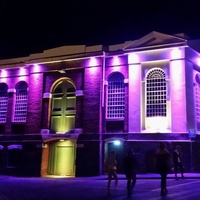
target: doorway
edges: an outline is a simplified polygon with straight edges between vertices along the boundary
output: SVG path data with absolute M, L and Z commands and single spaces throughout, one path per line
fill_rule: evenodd
M 76 151 L 75 146 L 76 146 L 74 141 L 68 140 L 58 140 L 60 141 L 52 142 L 49 146 L 49 152 L 48 169 L 48 173 L 49 175 L 64 176 L 74 177 L 75 175 L 75 161 Z

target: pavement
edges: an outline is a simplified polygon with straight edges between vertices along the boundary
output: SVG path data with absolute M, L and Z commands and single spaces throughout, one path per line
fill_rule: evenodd
M 160 179 L 160 175 L 159 174 L 151 173 L 146 173 L 144 174 L 137 174 L 137 179 Z M 200 179 L 200 173 L 184 173 L 185 180 L 186 179 Z M 101 176 L 97 176 L 96 179 L 100 179 L 105 180 L 107 179 L 107 175 L 99 175 Z M 168 174 L 167 178 L 170 179 L 175 179 L 175 175 L 173 174 Z M 124 174 L 118 174 L 118 178 L 121 179 L 126 179 L 126 178 Z M 177 175 L 179 179 L 180 178 L 181 180 L 181 174 L 178 173 Z
M 174 178 L 174 174 L 169 174 L 167 183 L 169 192 L 167 196 L 161 197 L 160 194 L 160 175 L 158 174 L 146 173 L 148 174 L 137 174 L 137 182 L 132 197 L 127 198 L 127 191 L 126 186 L 127 182 L 124 174 L 117 174 L 120 180 L 115 188 L 114 182 L 112 182 L 111 192 L 111 196 L 107 196 L 107 175 L 84 177 L 77 177 L 73 178 L 59 177 L 54 178 L 48 177 L 20 177 L 8 176 L 0 175 L 1 184 L 0 191 L 0 200 L 48 200 L 81 200 L 115 200 L 127 200 L 131 199 L 138 200 L 186 200 L 200 200 L 200 192 L 199 188 L 200 180 L 200 173 L 185 173 L 185 180 L 176 181 Z
M 138 174 L 136 175 L 137 179 L 160 179 L 160 175 L 155 173 L 144 173 L 142 174 Z M 90 179 L 103 180 L 107 180 L 108 178 L 107 174 L 103 174 L 105 175 L 94 176 L 82 177 L 73 177 L 69 179 Z M 184 173 L 184 178 L 187 179 L 200 179 L 200 172 L 198 173 Z M 172 173 L 167 175 L 167 179 L 175 179 L 175 175 Z M 125 175 L 123 174 L 118 174 L 118 179 L 126 179 Z M 16 178 L 20 178 L 20 177 L 10 176 L 4 175 L 0 175 L 0 179 L 2 178 L 11 177 Z M 178 173 L 177 175 L 180 180 L 181 178 L 181 174 Z M 31 178 L 39 178 L 43 179 L 44 177 L 28 177 Z M 59 177 L 59 176 L 55 178 L 67 178 L 65 177 Z M 50 177 L 45 177 L 47 178 L 52 178 Z M 26 178 L 28 178 L 27 176 Z

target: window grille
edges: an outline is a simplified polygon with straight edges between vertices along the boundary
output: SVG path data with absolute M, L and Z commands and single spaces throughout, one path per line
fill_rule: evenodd
M 196 99 L 195 97 L 196 101 L 196 119 L 199 123 L 200 121 L 200 84 L 196 83 L 195 86 L 195 95 Z
M 125 101 L 125 91 L 124 78 L 122 74 L 118 73 L 115 73 L 111 75 L 108 80 L 108 84 L 107 103 L 107 118 L 122 118 L 124 117 Z
M 26 82 L 21 82 L 17 85 L 16 90 L 16 99 L 15 103 L 14 118 L 14 122 L 26 122 L 27 112 L 28 95 L 28 91 L 27 90 L 28 86 Z
M 161 69 L 153 69 L 148 73 L 146 81 L 146 117 L 162 116 L 166 116 L 166 90 L 167 92 L 166 83 L 165 74 L 163 70 Z
M 6 121 L 7 114 L 8 100 L 8 92 L 7 94 L 8 87 L 5 83 L 1 83 L 0 86 L 0 123 L 5 123 Z

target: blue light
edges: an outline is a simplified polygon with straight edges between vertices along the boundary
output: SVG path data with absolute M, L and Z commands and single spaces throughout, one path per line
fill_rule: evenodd
M 122 143 L 118 140 L 115 140 L 114 143 L 116 145 L 120 145 Z

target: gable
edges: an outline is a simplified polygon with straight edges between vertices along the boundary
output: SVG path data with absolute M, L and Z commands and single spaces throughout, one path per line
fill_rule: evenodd
M 126 51 L 136 49 L 144 49 L 154 47 L 155 49 L 155 46 L 166 46 L 181 45 L 185 44 L 187 41 L 187 40 L 181 37 L 178 36 L 180 35 L 173 36 L 175 35 L 170 35 L 157 32 L 154 31 L 141 38 L 132 42 L 132 43 L 124 47 L 123 50 Z

